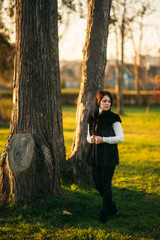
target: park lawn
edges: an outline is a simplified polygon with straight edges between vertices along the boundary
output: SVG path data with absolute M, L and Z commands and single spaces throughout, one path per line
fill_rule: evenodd
M 146 107 L 125 107 L 125 111 L 126 115 L 122 117 L 122 124 L 125 138 L 124 143 L 119 144 L 120 160 L 120 164 L 117 168 L 113 180 L 113 198 L 115 199 L 120 214 L 118 218 L 111 217 L 106 224 L 99 223 L 99 210 L 101 207 L 101 199 L 92 184 L 89 186 L 80 186 L 73 184 L 62 183 L 62 188 L 64 192 L 64 197 L 57 197 L 26 206 L 20 207 L 13 203 L 8 206 L 4 206 L 0 205 L 0 239 L 94 239 L 123 240 L 131 239 L 152 240 L 160 239 L 160 186 L 159 182 L 160 170 L 160 143 L 159 139 L 160 133 L 160 110 L 159 106 L 151 106 L 148 113 L 146 113 Z M 66 147 L 66 154 L 68 155 L 71 147 L 75 126 L 75 107 L 63 106 L 63 113 L 64 134 Z M 0 152 L 2 152 L 8 133 L 8 128 L 0 130 Z M 73 215 L 63 214 L 64 209 Z M 114 112 L 117 109 L 113 108 Z

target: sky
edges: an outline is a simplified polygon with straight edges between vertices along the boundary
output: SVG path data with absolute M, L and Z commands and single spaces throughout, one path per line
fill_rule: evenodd
M 64 33 L 62 38 L 60 39 L 59 44 L 59 51 L 60 59 L 68 60 L 76 60 L 74 59 L 82 60 L 83 56 L 82 51 L 85 40 L 87 23 L 87 19 L 85 18 L 80 18 L 78 14 L 74 13 L 70 16 L 70 24 L 67 29 Z M 59 26 L 59 31 L 62 32 L 63 32 L 63 26 Z
M 59 52 L 60 60 L 70 60 L 68 61 L 77 60 L 82 60 L 83 58 L 82 51 L 85 40 L 87 24 L 87 17 L 83 18 L 80 18 L 79 13 L 72 13 L 69 17 L 69 24 L 66 30 L 64 32 L 64 25 L 59 23 L 59 35 L 64 35 L 59 41 Z M 152 16 L 146 19 L 146 23 L 147 27 L 144 32 L 144 37 L 145 41 L 143 43 L 143 54 L 147 54 L 155 56 L 159 56 L 158 50 L 160 47 L 160 0 L 154 0 L 154 4 L 156 11 Z M 114 33 L 110 31 L 108 39 L 107 54 L 108 59 L 112 58 L 116 59 L 116 51 L 115 38 Z M 125 46 L 125 60 L 129 62 L 133 60 L 134 53 L 131 41 L 126 41 Z M 14 32 L 11 37 L 13 43 L 15 39 Z M 9 24 L 10 20 L 5 17 L 6 20 Z M 139 38 L 135 35 L 135 41 Z M 6 4 L 8 0 L 4 0 L 5 4 Z M 65 21 L 65 16 L 63 16 L 63 17 Z M 87 9 L 87 6 L 84 8 Z M 13 30 L 13 25 L 12 28 Z M 138 40 L 137 43 L 138 45 Z
M 82 19 L 80 19 L 78 14 L 75 13 L 70 16 L 70 24 L 67 30 L 64 34 L 62 39 L 61 39 L 59 44 L 60 48 L 60 59 L 66 59 L 66 60 L 70 59 L 71 60 L 78 59 L 82 60 L 83 56 L 82 55 L 82 51 L 85 39 L 86 34 L 87 20 L 86 18 Z M 159 56 L 158 49 L 160 49 L 160 0 L 154 0 L 153 6 L 155 7 L 156 11 L 153 15 L 146 18 L 145 21 L 146 26 L 147 26 L 144 31 L 143 52 L 144 55 L 147 54 L 154 56 Z M 111 32 L 110 30 L 108 38 L 107 55 L 108 58 L 116 58 L 116 53 L 115 36 L 112 30 Z M 133 46 L 131 41 L 127 40 L 125 43 L 125 57 L 126 61 L 130 61 L 129 62 L 133 60 L 134 54 Z M 135 34 L 135 40 L 137 43 L 137 47 L 138 45 L 138 38 L 139 40 L 138 34 Z

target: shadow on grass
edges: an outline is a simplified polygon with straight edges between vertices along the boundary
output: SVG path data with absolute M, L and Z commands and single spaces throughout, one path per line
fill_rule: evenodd
M 6 123 L 0 124 L 0 130 L 3 129 L 8 129 L 9 132 L 9 129 L 10 123 L 4 122 Z
M 8 206 L 0 205 L 0 226 L 1 239 L 8 239 L 9 235 L 14 239 L 26 236 L 31 239 L 34 235 L 36 239 L 115 239 L 130 239 L 130 237 L 137 240 L 142 238 L 147 239 L 158 239 L 160 235 L 159 223 L 160 218 L 159 199 L 157 195 L 150 194 L 146 194 L 146 192 L 140 192 L 129 190 L 125 188 L 121 189 L 113 186 L 113 192 L 119 212 L 119 217 L 110 217 L 106 224 L 101 224 L 99 221 L 99 212 L 101 208 L 102 201 L 97 192 L 89 187 L 68 187 L 64 186 L 64 197 L 56 197 L 45 200 L 47 201 L 42 200 L 34 204 L 22 207 L 12 204 Z

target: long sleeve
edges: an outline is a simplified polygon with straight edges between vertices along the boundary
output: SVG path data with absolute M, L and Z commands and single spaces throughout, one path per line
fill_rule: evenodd
M 114 144 L 123 142 L 124 138 L 124 136 L 121 124 L 120 122 L 114 122 L 112 126 L 113 126 L 113 129 L 115 133 L 115 136 L 107 137 L 103 137 L 103 142 L 105 143 Z M 90 138 L 89 128 L 89 124 L 88 123 L 88 127 L 87 140 L 90 144 L 91 143 Z
M 124 141 L 124 136 L 121 124 L 120 122 L 116 122 L 112 124 L 113 128 L 113 129 L 115 133 L 115 136 L 107 137 L 103 137 L 103 142 L 107 143 L 112 144 L 120 143 Z

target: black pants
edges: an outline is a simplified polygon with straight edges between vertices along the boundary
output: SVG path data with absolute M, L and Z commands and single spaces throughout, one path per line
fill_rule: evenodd
M 110 208 L 111 208 L 113 204 L 112 199 L 112 180 L 115 168 L 115 166 L 106 166 L 104 167 L 98 166 L 94 167 L 92 167 L 92 174 L 93 180 L 95 184 L 96 189 L 98 190 L 100 194 L 103 199 L 103 211 L 108 213 L 109 215 Z

